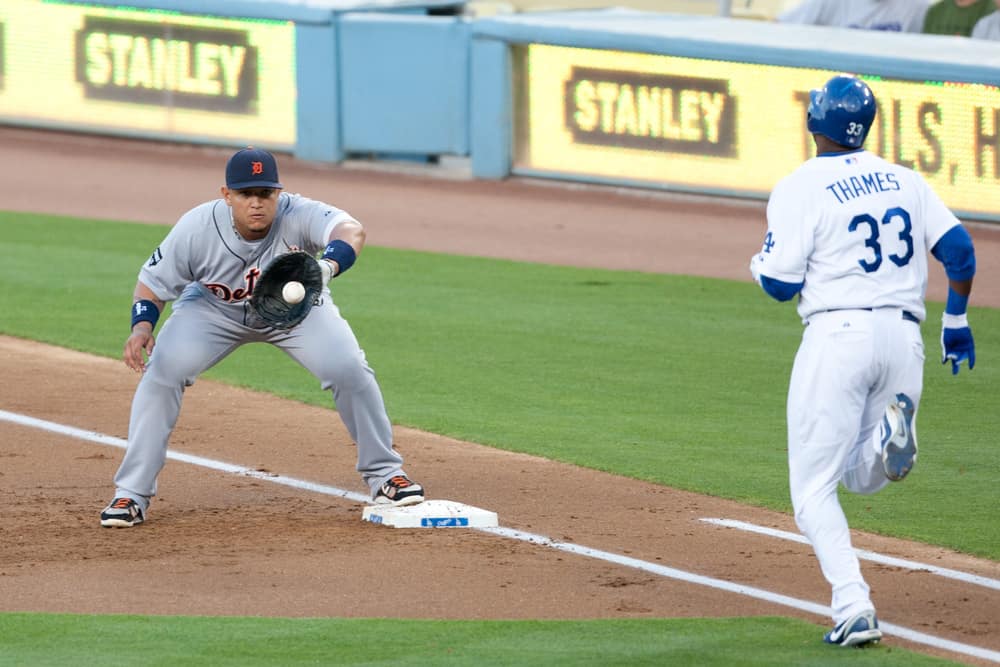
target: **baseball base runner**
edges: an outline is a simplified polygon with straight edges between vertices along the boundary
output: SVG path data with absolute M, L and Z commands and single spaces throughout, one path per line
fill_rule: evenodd
M 971 237 L 919 174 L 862 149 L 876 114 L 876 99 L 866 83 L 852 76 L 836 76 L 811 93 L 807 124 L 818 153 L 777 184 L 767 205 L 768 228 L 762 248 L 751 260 L 751 274 L 769 295 L 782 302 L 798 296 L 798 312 L 806 327 L 795 359 L 788 391 L 787 428 L 790 490 L 797 525 L 812 544 L 823 573 L 831 586 L 834 627 L 824 638 L 828 643 L 853 647 L 881 639 L 873 602 L 851 544 L 848 523 L 837 497 L 838 484 L 855 493 L 871 494 L 909 474 L 917 455 L 915 419 L 922 393 L 924 350 L 920 329 L 924 316 L 929 252 L 943 264 L 949 280 L 949 294 L 942 326 L 943 363 L 951 362 L 954 373 L 965 360 L 972 370 L 976 353 L 965 313 L 976 267 Z

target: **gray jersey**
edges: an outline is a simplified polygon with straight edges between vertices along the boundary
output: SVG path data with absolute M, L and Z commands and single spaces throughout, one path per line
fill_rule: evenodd
M 274 222 L 267 236 L 258 241 L 246 241 L 235 229 L 229 208 L 224 199 L 207 202 L 192 209 L 182 216 L 140 271 L 139 278 L 162 301 L 176 300 L 185 290 L 196 290 L 212 295 L 209 301 L 231 320 L 249 326 L 259 327 L 264 326 L 249 306 L 249 298 L 258 277 L 274 257 L 296 248 L 314 255 L 326 246 L 331 232 L 338 223 L 354 219 L 342 209 L 295 194 L 280 193 Z
M 975 25 L 970 36 L 975 39 L 994 40 L 1000 40 L 1000 9 L 980 19 Z
M 344 320 L 325 286 L 323 297 L 300 324 L 286 331 L 269 327 L 255 314 L 248 302 L 256 280 L 274 257 L 297 248 L 315 255 L 325 246 L 336 225 L 354 218 L 336 207 L 293 194 L 280 193 L 276 206 L 276 216 L 265 239 L 246 241 L 234 228 L 229 207 L 223 199 L 207 202 L 184 214 L 139 272 L 139 279 L 161 300 L 175 302 L 172 312 L 163 324 L 132 403 L 127 451 L 116 476 L 116 498 L 131 498 L 145 514 L 156 487 L 156 481 L 166 459 L 169 438 L 178 417 L 184 391 L 204 371 L 245 343 L 264 342 L 280 348 L 317 378 L 323 388 L 331 391 L 339 413 L 357 448 L 358 468 L 373 497 L 387 480 L 406 473 L 401 470 L 402 457 L 393 449 L 392 430 L 378 383 L 348 323 Z

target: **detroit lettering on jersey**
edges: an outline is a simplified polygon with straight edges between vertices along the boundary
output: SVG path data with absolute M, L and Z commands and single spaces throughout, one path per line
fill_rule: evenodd
M 235 289 L 222 283 L 204 283 L 204 286 L 209 290 L 217 297 L 224 301 L 238 301 L 249 298 L 252 294 L 257 280 L 260 276 L 262 272 L 259 268 L 253 267 L 244 277 L 244 285 Z
M 274 258 L 295 248 L 314 254 L 324 247 L 335 225 L 351 217 L 347 212 L 327 204 L 283 191 L 279 196 L 275 219 L 267 237 L 257 241 L 247 241 L 240 236 L 233 225 L 230 210 L 223 199 L 206 202 L 190 210 L 181 217 L 140 271 L 139 279 L 161 300 L 208 298 L 229 318 L 245 324 L 249 322 L 247 304 L 262 271 Z
M 900 185 L 893 173 L 872 172 L 859 176 L 852 176 L 845 179 L 838 180 L 824 187 L 842 204 L 865 195 L 883 192 L 900 190 Z

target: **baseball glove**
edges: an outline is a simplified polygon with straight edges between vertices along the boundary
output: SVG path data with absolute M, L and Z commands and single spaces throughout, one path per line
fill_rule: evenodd
M 312 307 L 319 302 L 323 286 L 323 274 L 321 268 L 315 258 L 303 251 L 295 251 L 278 256 L 264 269 L 253 290 L 250 300 L 251 306 L 258 315 L 272 327 L 282 329 L 289 329 L 300 323 L 308 314 Z M 305 289 L 305 296 L 298 303 L 288 303 L 282 296 L 284 286 L 291 281 L 296 281 L 302 284 Z

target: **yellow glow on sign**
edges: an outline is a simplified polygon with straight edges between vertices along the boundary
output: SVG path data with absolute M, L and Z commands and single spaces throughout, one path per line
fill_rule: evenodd
M 162 11 L 36 2 L 32 0 L 4 0 L 0 9 L 0 118 L 31 123 L 50 123 L 57 126 L 153 133 L 222 140 L 253 141 L 268 145 L 293 147 L 296 140 L 296 92 L 294 26 L 291 22 L 201 17 Z
M 645 182 L 701 189 L 765 193 L 815 152 L 805 125 L 808 92 L 838 72 L 532 44 L 518 49 L 515 60 L 523 69 L 516 113 L 514 168 L 634 182 Z M 1000 88 L 985 85 L 924 83 L 868 78 L 880 108 L 865 148 L 921 172 L 948 204 L 956 210 L 1000 216 Z

